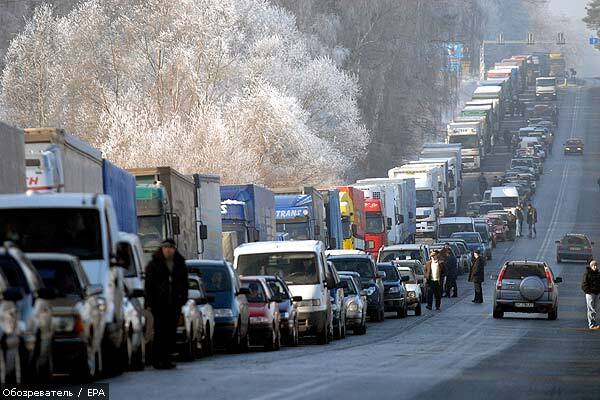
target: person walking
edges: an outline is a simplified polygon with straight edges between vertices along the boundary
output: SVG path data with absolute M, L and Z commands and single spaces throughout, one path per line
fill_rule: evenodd
M 442 285 L 442 281 L 445 274 L 445 265 L 443 260 L 437 251 L 433 250 L 430 255 L 430 260 L 425 264 L 424 271 L 424 278 L 427 283 L 427 304 L 426 308 L 430 310 L 432 309 L 433 299 L 435 297 L 436 310 L 440 310 L 441 305 Z
M 537 235 L 536 227 L 537 219 L 537 210 L 529 203 L 527 207 L 527 222 L 529 230 L 528 237 L 530 238 L 534 237 L 534 239 Z
M 478 180 L 479 188 L 480 198 L 483 199 L 484 193 L 488 188 L 488 184 L 487 179 L 482 171 L 479 177 L 478 176 Z
M 483 303 L 482 283 L 484 282 L 484 272 L 485 262 L 482 258 L 479 250 L 474 250 L 473 257 L 469 277 L 469 282 L 472 282 L 474 286 L 474 298 L 471 302 L 478 303 Z
M 598 186 L 599 188 L 599 192 L 600 190 L 600 176 L 597 181 Z
M 592 260 L 584 273 L 582 281 L 581 287 L 585 294 L 587 307 L 587 313 L 589 329 L 594 330 L 600 330 L 600 326 L 596 318 L 598 311 L 598 307 L 600 307 L 600 272 L 598 269 L 598 265 L 596 260 Z
M 509 130 L 507 129 L 506 128 L 503 132 L 503 139 L 505 144 L 508 149 L 510 149 L 511 143 L 511 135 Z
M 457 286 L 458 266 L 458 262 L 451 249 L 449 243 L 445 243 L 442 251 L 444 263 L 446 268 L 446 276 L 444 290 L 444 297 L 450 297 L 451 290 L 453 293 L 451 297 L 457 297 Z
M 516 216 L 516 230 L 515 232 L 517 237 L 521 237 L 522 235 L 522 229 L 524 217 L 522 206 L 519 204 L 516 209 L 515 214 L 516 212 L 515 218 Z
M 175 367 L 171 359 L 172 352 L 175 351 L 177 322 L 181 312 L 181 308 L 186 302 L 188 298 L 188 274 L 184 258 L 177 250 L 175 242 L 170 238 L 161 243 L 161 247 L 154 253 L 152 259 L 146 267 L 145 288 L 145 301 L 152 314 L 154 323 L 153 364 L 156 369 L 171 369 Z
M 508 238 L 510 241 L 514 241 L 516 236 L 517 228 L 517 219 L 515 215 L 510 211 L 508 211 L 507 219 L 508 223 Z

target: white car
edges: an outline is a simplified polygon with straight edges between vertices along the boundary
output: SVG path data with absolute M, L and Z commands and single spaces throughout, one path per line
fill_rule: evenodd
M 414 311 L 416 316 L 420 316 L 422 311 L 421 310 L 421 299 L 423 298 L 423 294 L 421 288 L 421 284 L 419 284 L 416 276 L 413 270 L 409 267 L 397 266 L 397 269 L 401 277 L 408 276 L 409 280 L 404 283 L 406 289 L 408 309 Z

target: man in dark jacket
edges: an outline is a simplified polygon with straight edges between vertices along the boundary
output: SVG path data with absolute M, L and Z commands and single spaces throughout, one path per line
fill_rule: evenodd
M 478 176 L 478 181 L 480 196 L 481 199 L 483 199 L 484 193 L 488 188 L 488 184 L 487 179 L 482 171 L 479 177 Z
M 537 236 L 536 226 L 535 225 L 537 222 L 537 210 L 530 204 L 528 204 L 527 211 L 527 221 L 529 229 L 529 238 L 531 238 Z
M 516 232 L 516 236 L 518 237 L 522 236 L 522 228 L 524 220 L 524 216 L 523 212 L 522 207 L 521 205 L 518 205 L 516 209 L 516 223 L 517 227 Z
M 154 321 L 153 364 L 156 369 L 170 369 L 175 367 L 171 359 L 171 354 L 175 349 L 177 322 L 181 312 L 181 307 L 187 302 L 188 284 L 188 275 L 184 257 L 177 251 L 175 243 L 172 239 L 167 239 L 162 243 L 160 248 L 155 252 L 152 259 L 146 268 L 145 287 L 145 296 L 146 306 L 150 308 Z
M 479 250 L 475 250 L 473 254 L 473 258 L 469 276 L 469 282 L 473 282 L 474 286 L 475 295 L 472 302 L 477 303 L 483 303 L 482 284 L 484 280 L 484 273 L 485 261 L 481 255 Z
M 453 291 L 452 297 L 457 297 L 457 283 L 456 281 L 458 273 L 458 263 L 456 258 L 452 252 L 449 243 L 445 243 L 442 251 L 444 259 L 444 263 L 446 268 L 446 278 L 444 290 L 444 297 L 450 297 L 450 292 Z
M 439 253 L 435 250 L 430 253 L 430 260 L 424 265 L 424 278 L 427 283 L 427 304 L 426 308 L 430 310 L 432 309 L 433 298 L 435 295 L 436 310 L 440 310 L 441 305 L 442 285 L 443 279 L 445 275 L 445 265 L 442 257 L 439 257 Z
M 508 225 L 508 238 L 510 241 L 514 241 L 515 239 L 516 234 L 517 230 L 517 219 L 515 215 L 510 211 L 508 211 L 507 219 Z
M 600 330 L 600 326 L 596 320 L 597 310 L 598 306 L 600 306 L 600 273 L 596 260 L 592 260 L 584 273 L 581 286 L 586 296 L 587 312 L 589 328 L 592 330 Z

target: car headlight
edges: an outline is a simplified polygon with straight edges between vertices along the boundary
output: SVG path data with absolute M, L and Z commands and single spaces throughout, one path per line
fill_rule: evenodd
M 414 291 L 408 291 L 407 296 L 408 294 L 408 297 L 412 298 L 416 298 L 416 292 Z
M 565 150 L 570 150 L 570 148 L 568 147 L 566 147 Z
M 252 323 L 259 324 L 257 323 L 265 324 L 270 322 L 269 318 L 265 317 L 250 317 L 250 323 Z
M 350 302 L 348 306 L 348 311 L 353 312 L 359 311 L 358 310 L 358 305 L 354 302 Z
M 582 150 L 579 146 L 577 149 L 578 150 Z
M 400 287 L 395 286 L 390 288 L 389 293 L 399 293 L 400 291 Z
M 376 286 L 370 286 L 365 289 L 365 290 L 368 296 L 369 296 L 373 295 L 376 291 L 377 290 Z
M 72 332 L 75 327 L 75 316 L 52 316 L 52 325 L 55 332 Z
M 227 309 L 214 309 L 214 316 L 217 317 L 233 317 L 233 313 L 231 309 L 225 308 Z
M 301 307 L 317 307 L 321 305 L 321 303 L 320 299 L 311 299 L 307 300 L 303 300 L 299 302 L 298 301 L 298 306 Z

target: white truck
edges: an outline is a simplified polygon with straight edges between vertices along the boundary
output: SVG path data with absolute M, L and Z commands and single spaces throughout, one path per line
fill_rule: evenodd
M 464 121 L 462 122 L 452 122 L 447 125 L 447 140 L 448 144 L 461 144 L 461 159 L 463 171 L 480 171 L 481 163 L 484 156 L 482 134 L 482 121 Z
M 459 196 L 459 192 L 457 189 L 457 181 L 455 177 L 453 165 L 456 162 L 453 156 L 442 156 L 434 157 L 426 156 L 424 157 L 420 156 L 419 160 L 410 162 L 411 165 L 418 164 L 426 164 L 435 165 L 441 167 L 443 171 L 443 176 L 444 188 L 446 199 L 445 216 L 452 216 L 456 215 L 460 200 Z
M 220 177 L 216 175 L 200 174 L 194 174 L 193 177 L 195 188 L 196 235 L 197 234 L 198 253 L 197 257 L 201 259 L 219 260 L 223 259 L 223 240 L 222 229 L 221 206 L 220 183 Z
M 38 192 L 50 192 L 103 193 L 102 155 L 100 151 L 74 136 L 61 129 L 51 128 L 30 128 L 25 130 L 25 149 L 27 181 L 27 190 Z
M 388 178 L 405 179 L 413 178 L 415 180 L 416 198 L 416 233 L 424 236 L 430 236 L 435 237 L 437 229 L 437 222 L 439 218 L 445 210 L 441 208 L 444 203 L 444 190 L 441 177 L 442 173 L 442 168 L 429 165 L 403 165 L 403 166 L 390 169 L 388 172 Z
M 22 131 L 0 122 L 0 136 L 2 139 L 2 144 L 0 147 L 0 159 L 2 163 L 2 168 L 0 168 L 0 194 L 19 193 L 25 192 L 26 189 L 25 172 L 24 140 Z
M 557 86 L 556 77 L 536 77 L 536 83 L 535 92 L 537 100 L 557 100 Z
M 394 185 L 387 185 L 381 182 L 376 183 L 359 181 L 352 186 L 363 191 L 365 200 L 379 200 L 381 204 L 377 206 L 383 215 L 384 226 L 383 227 L 386 231 L 386 240 L 381 245 L 397 244 L 401 240 L 403 217 L 400 217 L 400 197 L 399 188 Z M 368 222 L 370 209 L 367 205 L 368 201 L 365 201 L 365 212 Z M 372 232 L 367 225 L 365 234 L 378 234 L 381 232 Z
M 448 159 L 449 174 L 449 197 L 454 200 L 453 208 L 450 204 L 449 206 L 449 212 L 452 214 L 458 214 L 462 196 L 462 161 L 461 154 L 462 146 L 458 144 L 432 143 L 425 143 L 419 157 L 422 159 L 438 159 L 436 158 Z

